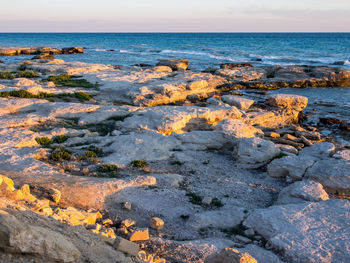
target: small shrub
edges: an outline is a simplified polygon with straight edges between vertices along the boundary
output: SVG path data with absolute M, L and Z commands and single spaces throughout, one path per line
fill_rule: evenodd
M 86 101 L 90 101 L 92 99 L 91 95 L 85 92 L 75 92 L 74 95 L 78 100 L 82 102 Z
M 148 166 L 149 165 L 146 161 L 142 160 L 133 160 L 130 164 L 132 167 L 143 168 Z
M 26 71 L 21 71 L 16 74 L 16 77 L 21 78 L 37 78 L 39 76 L 38 73 L 37 73 L 33 71 L 29 71 L 25 70 Z
M 209 160 L 202 162 L 202 164 L 207 165 L 210 163 L 210 160 Z
M 224 205 L 221 200 L 217 198 L 213 198 L 212 203 L 210 203 L 214 206 L 219 207 L 225 206 Z
M 109 177 L 115 177 L 117 175 L 118 171 L 118 167 L 116 165 L 110 164 L 104 164 L 100 166 L 99 165 L 98 172 L 105 174 L 109 174 Z
M 288 156 L 288 154 L 281 152 L 276 158 L 276 159 L 280 159 L 286 156 Z
M 194 204 L 199 205 L 203 204 L 202 203 L 202 197 L 198 195 L 195 193 L 194 193 L 190 192 L 192 193 L 187 193 L 186 196 L 188 196 L 190 198 L 189 201 Z
M 9 79 L 11 80 L 15 78 L 16 76 L 12 73 L 8 71 L 4 72 L 5 71 L 0 71 L 0 79 Z
M 10 96 L 10 92 L 6 91 L 2 91 L 1 93 L 0 91 L 0 97 L 4 98 L 8 98 Z
M 71 151 L 60 146 L 61 147 L 57 147 L 52 153 L 50 157 L 51 160 L 55 161 L 59 161 L 61 162 L 66 160 L 70 160 L 71 156 Z
M 86 151 L 84 155 L 79 158 L 82 160 L 86 160 L 93 159 L 97 157 L 96 153 L 92 151 Z
M 38 144 L 42 146 L 46 147 L 52 144 L 53 142 L 50 138 L 46 137 L 40 137 L 39 139 L 39 137 L 35 139 Z
M 75 79 L 74 77 L 67 74 L 59 74 L 61 75 L 56 75 L 50 76 L 44 81 L 51 81 L 55 83 L 56 85 L 72 87 L 80 87 L 89 89 L 94 88 L 97 86 L 93 84 L 84 79 Z
M 53 142 L 55 143 L 59 143 L 57 144 L 63 143 L 69 139 L 69 136 L 65 135 L 60 135 L 53 137 Z
M 173 165 L 182 165 L 183 163 L 179 161 L 174 161 L 169 164 Z
M 98 147 L 92 145 L 88 147 L 85 147 L 82 149 L 87 150 L 93 152 L 99 157 L 101 157 L 103 155 L 103 151 L 102 148 L 98 148 Z

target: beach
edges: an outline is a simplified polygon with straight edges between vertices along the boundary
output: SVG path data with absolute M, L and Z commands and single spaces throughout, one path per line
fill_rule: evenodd
M 350 172 L 350 71 L 347 66 L 348 60 L 335 55 L 330 61 L 273 63 L 262 57 L 226 60 L 195 60 L 194 66 L 183 51 L 173 56 L 166 52 L 156 60 L 131 58 L 114 62 L 103 57 L 93 61 L 95 52 L 114 53 L 116 49 L 90 52 L 80 46 L 18 47 L 0 47 L 0 50 L 0 105 L 0 222 L 4 227 L 2 233 L 0 262 L 138 262 L 348 262 L 350 258 Z

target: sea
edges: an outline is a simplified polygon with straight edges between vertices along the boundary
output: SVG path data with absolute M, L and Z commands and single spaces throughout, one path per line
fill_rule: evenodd
M 290 64 L 342 67 L 350 70 L 350 33 L 0 33 L 0 46 L 47 46 L 62 47 L 81 46 L 85 48 L 85 54 L 63 55 L 55 56 L 68 61 L 77 61 L 129 66 L 141 63 L 155 65 L 160 59 L 179 58 L 189 59 L 191 70 L 202 70 L 209 67 L 219 67 L 220 63 L 235 62 L 247 62 L 256 66 L 263 65 L 292 65 Z M 350 87 L 334 88 L 327 88 L 286 89 L 269 92 L 274 93 L 290 93 L 303 95 L 308 97 L 310 102 L 308 108 L 309 112 L 317 112 L 322 116 L 328 116 L 350 121 Z M 5 63 L 9 63 L 29 59 L 25 56 L 16 56 L 12 57 L 0 57 Z
M 49 46 L 60 47 L 81 46 L 85 48 L 85 54 L 62 56 L 66 61 L 78 61 L 128 66 L 141 63 L 154 64 L 160 59 L 177 58 L 187 58 L 191 64 L 191 69 L 200 70 L 210 67 L 218 67 L 221 63 L 232 62 L 249 62 L 256 65 L 277 64 L 284 65 L 293 64 L 324 65 L 331 66 L 338 64 L 350 69 L 350 33 L 0 33 L 0 46 Z M 22 59 L 18 57 L 9 57 L 5 60 L 11 60 Z

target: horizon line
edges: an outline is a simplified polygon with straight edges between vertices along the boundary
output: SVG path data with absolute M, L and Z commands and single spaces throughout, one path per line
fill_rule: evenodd
M 177 31 L 179 32 L 165 32 L 161 31 L 147 32 L 132 31 L 128 32 L 114 32 L 110 31 L 100 32 L 87 32 L 81 31 L 71 32 L 59 31 L 55 32 L 51 31 L 52 32 L 46 31 L 36 31 L 38 32 L 32 31 L 34 32 L 0 32 L 0 34 L 26 34 L 41 33 L 50 34 L 59 33 L 68 34 L 72 33 L 73 34 L 78 33 L 85 34 L 83 33 L 90 34 L 100 34 L 98 33 L 105 34 L 160 34 L 283 34 L 287 33 L 292 34 L 329 34 L 333 33 L 335 34 L 342 33 L 346 34 L 350 33 L 350 31 L 339 31 L 335 32 L 326 31 L 322 32 L 314 31 L 278 31 L 270 31 L 262 32 L 250 31 L 252 32 L 246 31 L 243 32 L 237 31 L 228 32 L 224 31 L 212 31 L 204 32 L 200 31 L 186 32 Z

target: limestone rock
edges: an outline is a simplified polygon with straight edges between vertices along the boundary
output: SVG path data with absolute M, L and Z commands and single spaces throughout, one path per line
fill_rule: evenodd
M 206 258 L 204 262 L 207 263 L 224 263 L 222 262 L 229 263 L 257 263 L 257 261 L 251 256 L 247 253 L 240 253 L 238 250 L 230 248 L 226 248 L 217 253 L 215 253 Z
M 13 216 L 1 210 L 0 215 L 0 245 L 3 249 L 19 253 L 39 255 L 44 258 L 61 262 L 75 262 L 80 258 L 80 253 L 74 245 L 59 233 L 40 227 L 36 227 L 23 224 Z
M 170 59 L 166 60 L 160 60 L 157 64 L 157 66 L 167 66 L 171 68 L 172 70 L 176 71 L 180 69 L 186 70 L 188 68 L 189 64 L 188 60 L 184 59 Z
M 222 95 L 222 100 L 229 105 L 237 107 L 238 109 L 245 110 L 249 109 L 254 103 L 254 100 L 249 99 L 238 96 L 232 95 L 224 95 L 223 97 Z
M 251 227 L 266 239 L 272 248 L 281 251 L 288 262 L 296 263 L 303 262 L 318 262 L 322 263 L 337 262 L 348 262 L 350 253 L 349 243 L 350 231 L 350 202 L 347 200 L 331 199 L 331 200 L 313 203 L 308 203 L 292 204 L 280 206 L 273 206 L 266 209 L 260 209 L 256 210 L 250 214 L 243 224 L 247 227 Z
M 164 221 L 160 218 L 156 217 L 152 217 L 154 218 L 151 218 L 150 223 L 151 228 L 155 229 L 156 230 L 162 230 L 164 227 Z
M 207 211 L 195 214 L 190 217 L 189 223 L 194 229 L 198 229 L 210 227 L 218 228 L 222 229 L 227 228 L 232 228 L 237 226 L 243 221 L 244 217 L 244 209 L 240 208 L 234 208 L 236 209 L 225 210 L 221 210 Z
M 301 111 L 307 106 L 308 102 L 308 98 L 303 96 L 288 94 L 276 94 L 268 97 L 268 99 L 267 103 L 271 106 L 276 107 L 289 109 L 297 111 Z
M 254 137 L 256 138 L 243 138 L 239 140 L 237 148 L 233 152 L 234 157 L 241 163 L 248 164 L 263 164 L 268 162 L 278 155 L 280 152 L 279 148 L 275 146 L 275 144 L 270 141 L 264 140 L 260 138 Z
M 267 169 L 269 176 L 273 177 L 274 178 L 283 178 L 287 177 L 287 176 L 291 178 L 295 181 L 300 180 L 302 179 L 307 169 L 312 166 L 315 162 L 315 161 L 312 157 L 306 156 L 287 156 L 285 157 L 273 160 L 272 162 L 268 164 Z
M 285 204 L 298 203 L 306 201 L 316 202 L 328 200 L 329 196 L 328 195 L 321 184 L 313 181 L 299 181 L 301 182 L 296 182 L 285 188 L 280 192 L 278 199 L 276 204 Z
M 246 138 L 250 138 L 254 137 L 258 135 L 262 135 L 263 133 L 261 130 L 254 127 L 245 123 L 241 120 L 237 119 L 225 119 L 216 126 L 216 130 L 222 133 L 228 138 L 233 139 Z
M 137 256 L 139 252 L 139 245 L 137 244 L 120 237 L 116 237 L 115 241 L 113 245 L 114 248 L 119 251 L 129 254 L 133 256 Z
M 306 171 L 305 177 L 316 181 L 322 184 L 325 189 L 328 193 L 335 193 L 344 194 L 350 197 L 350 163 L 340 159 L 329 158 L 324 160 L 319 161 Z
M 260 247 L 252 244 L 248 244 L 247 246 L 238 250 L 242 253 L 247 253 L 253 257 L 260 263 L 284 263 L 279 259 L 280 258 L 270 251 Z
M 316 143 L 309 147 L 307 147 L 301 150 L 299 154 L 301 156 L 306 156 L 320 159 L 324 159 L 329 157 L 335 149 L 335 145 L 331 143 L 327 142 L 323 142 L 321 143 Z

